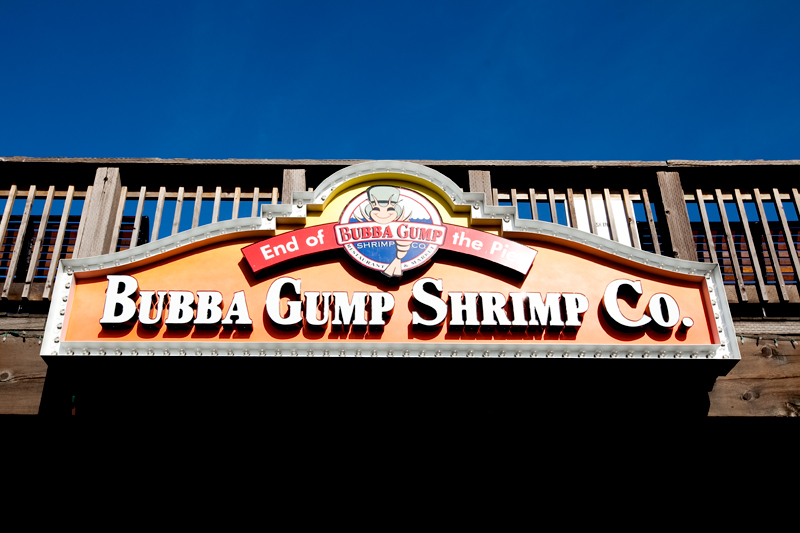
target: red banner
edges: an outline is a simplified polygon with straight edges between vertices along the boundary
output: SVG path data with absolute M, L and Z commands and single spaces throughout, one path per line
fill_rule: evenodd
M 291 231 L 250 245 L 242 249 L 245 259 L 255 274 L 285 261 L 339 248 L 334 228 L 337 224 L 333 223 Z M 537 251 L 513 241 L 481 231 L 444 223 L 446 234 L 441 249 L 458 252 L 490 261 L 526 275 L 530 269 Z M 437 234 L 437 241 L 442 242 Z

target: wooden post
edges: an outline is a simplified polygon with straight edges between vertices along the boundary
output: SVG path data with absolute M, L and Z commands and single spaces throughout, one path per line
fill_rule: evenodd
M 102 167 L 97 169 L 89 204 L 89 212 L 87 216 L 87 225 L 81 238 L 80 247 L 74 257 L 79 258 L 98 256 L 103 254 L 109 249 L 113 236 L 114 224 L 120 199 L 121 185 L 120 173 L 118 168 Z
M 492 201 L 493 199 L 490 171 L 468 170 L 469 178 L 469 188 L 470 192 L 484 192 L 486 199 L 486 205 L 493 205 Z
M 305 169 L 284 169 L 283 174 L 283 182 L 281 194 L 281 203 L 286 204 L 292 202 L 292 192 L 299 191 L 306 191 Z
M 692 231 L 679 174 L 675 172 L 657 172 L 658 181 L 667 222 L 672 249 L 675 253 L 677 258 L 694 261 L 698 261 L 697 253 Z

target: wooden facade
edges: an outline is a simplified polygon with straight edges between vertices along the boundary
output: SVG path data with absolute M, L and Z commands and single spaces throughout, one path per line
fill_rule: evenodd
M 800 276 L 800 194 L 797 179 L 800 161 L 549 162 L 545 161 L 414 161 L 441 172 L 465 190 L 485 193 L 490 204 L 515 206 L 519 216 L 573 226 L 658 255 L 721 264 L 726 293 L 734 317 L 742 359 L 728 375 L 718 378 L 710 391 L 710 416 L 796 416 L 800 411 L 800 294 L 797 287 Z M 48 369 L 37 353 L 59 258 L 88 257 L 130 248 L 192 228 L 225 219 L 258 216 L 263 203 L 277 204 L 297 190 L 311 190 L 333 172 L 360 161 L 276 160 L 38 159 L 14 157 L 0 159 L 0 206 L 0 283 L 3 289 L 0 304 L 0 414 L 39 413 Z

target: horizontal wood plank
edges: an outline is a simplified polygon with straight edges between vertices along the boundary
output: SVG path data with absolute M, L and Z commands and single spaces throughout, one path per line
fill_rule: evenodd
M 791 377 L 782 379 L 717 379 L 712 390 L 709 394 L 710 403 L 709 416 L 717 417 L 724 416 L 800 416 L 800 377 Z

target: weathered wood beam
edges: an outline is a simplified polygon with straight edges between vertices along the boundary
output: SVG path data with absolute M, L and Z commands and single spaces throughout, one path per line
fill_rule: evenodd
M 283 174 L 283 181 L 281 195 L 281 203 L 286 204 L 292 202 L 292 193 L 296 191 L 299 192 L 306 191 L 306 178 L 304 169 L 284 169 Z
M 492 205 L 492 197 L 493 199 L 490 171 L 473 170 L 468 170 L 469 180 L 469 192 L 485 193 L 486 205 Z
M 102 167 L 97 169 L 88 208 L 87 223 L 82 235 L 79 249 L 74 257 L 79 258 L 99 256 L 107 251 L 113 238 L 114 223 L 120 198 L 121 186 L 120 172 L 118 168 Z
M 679 259 L 698 261 L 697 253 L 692 231 L 679 174 L 678 172 L 657 172 L 658 184 L 660 189 L 663 206 L 669 231 L 669 237 L 673 251 Z

